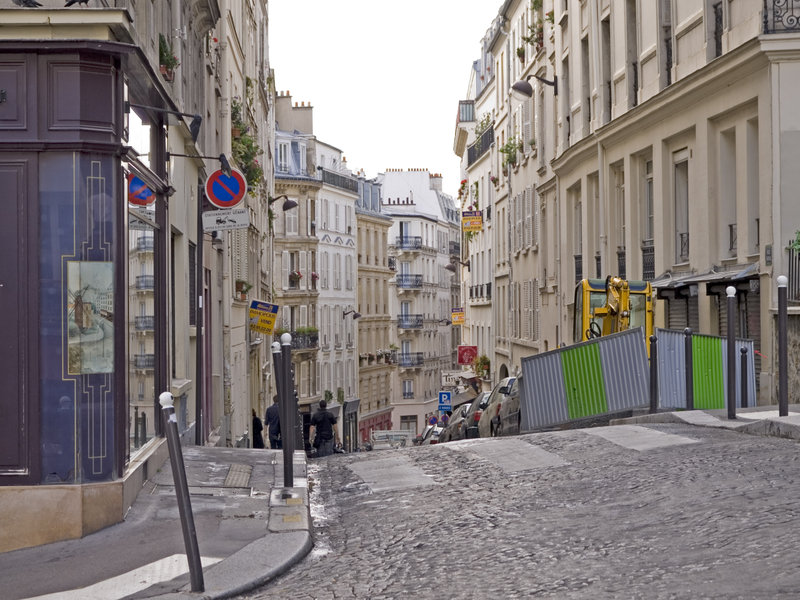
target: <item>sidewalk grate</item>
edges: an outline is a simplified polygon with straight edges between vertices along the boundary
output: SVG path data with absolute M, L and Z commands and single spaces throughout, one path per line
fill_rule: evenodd
M 223 485 L 225 487 L 237 487 L 241 488 L 249 486 L 250 479 L 253 468 L 251 465 L 244 464 L 232 463 Z

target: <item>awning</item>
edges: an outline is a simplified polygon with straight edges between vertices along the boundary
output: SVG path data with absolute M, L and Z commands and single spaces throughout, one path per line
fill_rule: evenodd
M 471 387 L 466 390 L 456 395 L 451 400 L 451 406 L 454 408 L 459 405 L 463 404 L 472 400 L 477 396 L 477 392 Z
M 461 378 L 469 380 L 477 377 L 475 373 L 472 371 L 464 371 L 457 375 Z
M 677 288 L 695 284 L 706 283 L 710 283 L 720 281 L 739 281 L 749 279 L 758 275 L 759 271 L 759 262 L 742 265 L 736 265 L 731 268 L 723 269 L 715 267 L 708 271 L 700 274 L 690 273 L 677 273 L 674 275 L 668 271 L 664 273 L 654 280 L 650 282 L 652 287 L 656 289 L 664 289 Z

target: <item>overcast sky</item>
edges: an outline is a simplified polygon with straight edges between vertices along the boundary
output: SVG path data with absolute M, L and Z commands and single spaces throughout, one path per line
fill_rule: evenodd
M 367 178 L 390 169 L 424 168 L 444 176 L 443 191 L 455 197 L 459 181 L 459 160 L 452 150 L 458 102 L 466 98 L 471 65 L 479 56 L 480 42 L 502 4 L 500 0 L 273 0 L 269 2 L 270 63 L 275 72 L 276 91 L 291 92 L 293 102 L 312 103 L 315 137 L 342 150 L 351 170 L 364 169 Z

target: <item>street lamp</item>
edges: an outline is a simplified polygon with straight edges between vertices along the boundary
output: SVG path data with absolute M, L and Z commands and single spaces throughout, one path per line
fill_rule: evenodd
M 286 199 L 285 200 L 282 206 L 283 211 L 289 210 L 298 206 L 297 202 L 293 200 L 288 198 L 287 194 L 282 194 L 275 197 L 268 197 L 268 203 L 270 206 L 276 201 L 282 198 Z
M 463 261 L 459 260 L 456 256 L 451 256 L 451 263 L 445 266 L 445 269 L 454 273 L 457 271 L 456 262 L 463 266 L 467 267 L 468 271 L 470 271 L 470 259 Z
M 172 157 L 176 157 L 197 158 L 211 160 L 218 160 L 220 163 L 222 172 L 228 177 L 232 177 L 232 169 L 228 160 L 224 153 L 219 155 L 218 157 L 198 155 L 193 155 L 173 153 L 168 152 L 166 156 L 168 161 Z
M 532 85 L 528 82 L 531 78 L 535 79 L 546 85 L 548 85 L 554 88 L 554 96 L 558 96 L 557 76 L 554 75 L 553 80 L 549 80 L 534 74 L 530 74 L 525 79 L 515 82 L 511 88 L 513 94 L 515 92 L 521 95 L 529 98 L 533 96 L 533 90 Z
M 353 320 L 355 320 L 361 317 L 362 315 L 354 309 L 352 309 L 343 312 L 343 319 L 345 319 L 348 314 L 353 314 Z

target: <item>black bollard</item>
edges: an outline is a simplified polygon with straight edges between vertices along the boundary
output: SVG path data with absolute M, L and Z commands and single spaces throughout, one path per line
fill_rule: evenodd
M 736 288 L 729 285 L 726 289 L 727 299 L 727 367 L 728 371 L 727 376 L 727 413 L 728 419 L 736 419 L 735 377 L 736 373 L 735 346 L 735 331 L 736 315 L 735 311 L 736 293 Z
M 778 290 L 778 369 L 779 416 L 788 416 L 788 368 L 787 325 L 788 279 L 782 275 L 777 278 Z
M 281 337 L 282 367 L 283 373 L 283 384 L 281 390 L 280 402 L 282 407 L 281 424 L 282 445 L 284 465 L 284 488 L 293 487 L 293 459 L 295 447 L 295 422 L 296 408 L 294 408 L 294 386 L 292 374 L 291 343 L 291 334 L 285 333 Z
M 684 329 L 685 340 L 685 369 L 686 391 L 686 410 L 694 410 L 693 383 L 693 365 L 692 342 L 692 330 L 688 327 Z
M 657 339 L 655 335 L 651 335 L 650 338 L 650 408 L 649 412 L 652 414 L 657 412 L 658 408 L 658 376 L 657 353 Z
M 748 408 L 748 390 L 747 359 L 747 348 L 743 347 L 740 351 L 741 355 L 741 408 Z
M 184 541 L 190 574 L 191 588 L 192 592 L 204 592 L 204 586 L 203 573 L 188 487 L 174 407 L 174 398 L 170 392 L 164 392 L 158 396 L 166 422 L 165 426 L 171 465 L 175 487 Z

